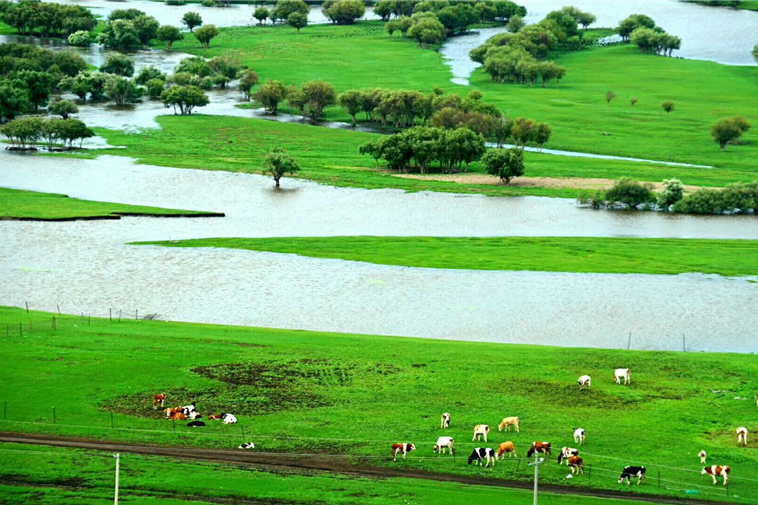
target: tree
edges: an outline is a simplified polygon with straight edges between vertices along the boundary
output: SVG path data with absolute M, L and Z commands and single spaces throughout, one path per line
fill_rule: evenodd
M 547 142 L 551 136 L 552 130 L 550 126 L 546 123 L 538 123 L 534 133 L 533 139 L 541 151 L 541 149 L 543 144 Z
M 139 87 L 133 80 L 115 75 L 110 75 L 106 81 L 104 90 L 107 97 L 115 102 L 117 106 L 122 106 L 128 103 L 133 103 L 137 101 L 143 96 L 144 92 L 143 88 Z
M 657 201 L 659 207 L 664 210 L 668 210 L 671 206 L 675 204 L 683 198 L 684 188 L 680 180 L 675 179 L 663 180 L 664 189 L 658 194 Z
M 70 114 L 74 114 L 79 112 L 78 106 L 73 102 L 69 100 L 56 100 L 49 108 L 49 112 L 56 115 L 60 115 L 64 119 L 68 119 Z
M 642 184 L 630 178 L 625 177 L 616 181 L 611 189 L 606 191 L 605 196 L 606 200 L 615 204 L 622 204 L 626 206 L 630 209 L 636 209 L 643 204 L 653 202 L 652 184 L 646 183 Z
M 285 99 L 287 91 L 282 81 L 272 80 L 271 81 L 267 81 L 253 94 L 253 98 L 264 106 L 265 111 L 269 113 L 277 113 L 279 103 Z
M 354 90 L 349 90 L 340 94 L 338 98 L 339 105 L 351 116 L 353 124 L 356 124 L 356 116 L 362 109 L 362 93 Z
M 42 132 L 43 119 L 39 117 L 26 117 L 15 119 L 0 127 L 0 132 L 11 140 L 12 143 L 24 149 L 31 147 L 41 138 Z
M 509 185 L 511 180 L 516 177 L 524 175 L 525 169 L 523 159 L 523 154 L 521 150 L 514 148 L 510 149 L 490 149 L 482 156 L 481 161 L 483 166 L 488 174 L 496 176 L 506 185 Z
M 633 107 L 638 102 L 638 98 L 637 97 L 633 97 L 631 98 L 630 99 L 630 106 Z
M 306 16 L 306 18 L 310 11 L 309 6 L 301 0 L 279 0 L 276 4 L 273 13 L 277 19 L 288 20 L 290 14 L 297 12 Z
M 322 13 L 334 23 L 340 25 L 353 24 L 355 20 L 363 17 L 365 13 L 365 6 L 362 0 L 326 0 L 322 5 Z
M 374 10 L 374 14 L 380 16 L 383 21 L 388 21 L 390 17 L 393 13 L 393 4 L 397 2 L 390 0 L 381 0 L 376 3 Z
M 170 53 L 174 42 L 184 39 L 184 35 L 180 32 L 179 28 L 173 26 L 167 25 L 162 25 L 157 31 L 157 38 L 161 41 L 166 42 L 166 52 Z
M 607 110 L 608 110 L 610 102 L 614 99 L 616 98 L 616 94 L 612 91 L 607 91 L 605 95 L 605 100 L 607 103 Z
M 111 13 L 108 17 L 108 21 L 125 20 L 133 20 L 138 17 L 146 14 L 145 12 L 135 8 L 128 9 L 117 9 L 111 12 Z
M 193 109 L 197 107 L 208 105 L 209 101 L 208 97 L 201 89 L 196 86 L 175 86 L 170 87 L 162 92 L 160 97 L 166 108 L 173 106 L 175 115 L 178 106 L 181 115 L 191 115 Z
M 588 12 L 582 12 L 580 11 L 575 19 L 577 20 L 578 24 L 582 26 L 583 31 L 579 34 L 582 39 L 586 31 L 588 26 L 596 22 L 596 16 Z
M 308 22 L 307 15 L 303 14 L 299 12 L 292 12 L 287 18 L 287 23 L 292 27 L 296 28 L 299 34 L 300 29 L 307 26 Z
M 514 139 L 516 146 L 520 146 L 521 150 L 523 151 L 527 143 L 534 141 L 537 127 L 537 123 L 532 119 L 520 117 L 513 122 L 511 129 L 511 135 Z
M 416 39 L 421 47 L 438 44 L 445 40 L 445 27 L 432 13 L 430 17 L 421 18 L 416 22 L 414 22 L 408 31 L 409 36 Z
M 726 143 L 735 142 L 751 127 L 750 123 L 740 117 L 741 118 L 722 118 L 715 122 L 711 127 L 711 134 L 716 142 L 720 145 L 721 151 L 725 151 Z
M 165 80 L 155 78 L 148 80 L 145 84 L 147 92 L 150 99 L 158 99 L 161 95 L 165 88 Z
M 153 66 L 146 66 L 148 67 L 143 67 L 135 78 L 135 82 L 141 85 L 145 85 L 148 81 L 153 79 L 157 79 L 161 80 L 165 82 L 167 78 L 166 75 L 157 68 Z
M 28 93 L 11 81 L 4 81 L 0 80 L 0 123 L 6 120 L 11 120 L 20 115 L 30 110 L 32 106 L 29 100 Z
M 266 8 L 261 6 L 256 9 L 253 14 L 253 17 L 258 20 L 259 24 L 262 26 L 269 17 L 269 10 Z
M 244 93 L 245 100 L 249 101 L 251 98 L 251 92 L 253 87 L 259 82 L 259 78 L 256 72 L 250 69 L 245 69 L 240 71 L 238 75 L 239 81 L 238 85 L 238 89 Z
M 113 74 L 125 77 L 131 77 L 134 73 L 134 61 L 125 55 L 120 53 L 112 53 L 107 56 L 105 63 L 101 66 L 99 70 L 104 73 Z
M 139 34 L 133 22 L 125 19 L 118 19 L 107 24 L 101 33 L 97 37 L 97 41 L 108 48 L 125 49 L 131 49 L 139 47 L 141 44 Z
M 35 111 L 41 106 L 46 106 L 50 96 L 50 90 L 56 80 L 50 73 L 28 70 L 24 70 L 17 73 L 17 79 L 23 83 L 28 92 L 29 101 L 33 104 Z
M 675 105 L 673 101 L 667 100 L 661 103 L 661 108 L 668 114 L 675 109 Z
M 306 83 L 301 87 L 301 91 L 305 105 L 305 113 L 312 121 L 316 121 L 321 117 L 324 107 L 335 104 L 336 94 L 333 87 L 330 83 L 320 80 L 314 80 Z
M 513 15 L 515 16 L 511 17 L 506 26 L 507 32 L 515 33 L 519 32 L 525 25 L 525 23 L 522 17 L 518 15 Z
M 758 61 L 758 44 L 753 48 L 752 53 L 752 54 L 757 63 Z
M 201 43 L 201 47 L 205 48 L 209 48 L 210 41 L 214 38 L 219 35 L 220 32 L 215 25 L 211 24 L 207 24 L 209 25 L 204 25 L 197 29 L 198 31 L 194 33 L 195 38 Z
M 74 46 L 84 47 L 89 46 L 91 41 L 90 37 L 90 33 L 87 31 L 81 30 L 73 33 L 68 36 L 67 41 L 69 45 Z
M 160 26 L 159 22 L 154 17 L 145 15 L 142 15 L 135 18 L 132 22 L 137 32 L 140 41 L 143 46 L 147 46 L 152 39 L 156 38 L 158 30 Z
M 271 174 L 275 181 L 276 187 L 280 188 L 280 179 L 286 174 L 293 174 L 299 171 L 300 169 L 296 161 L 289 155 L 279 148 L 275 148 L 268 151 L 265 156 L 264 163 L 265 170 Z
M 201 16 L 199 13 L 190 11 L 185 13 L 182 18 L 181 22 L 192 32 L 194 28 L 202 25 L 203 21 Z

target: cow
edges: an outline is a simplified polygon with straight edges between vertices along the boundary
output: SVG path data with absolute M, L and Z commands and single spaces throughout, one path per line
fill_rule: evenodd
M 705 464 L 706 462 L 707 454 L 705 450 L 701 450 L 699 454 L 698 455 L 701 461 L 701 464 Z
M 546 455 L 551 455 L 551 446 L 550 442 L 546 442 L 533 442 L 530 448 L 527 453 L 527 457 L 530 457 L 536 452 L 542 453 Z
M 158 406 L 159 404 L 162 409 L 164 406 L 164 402 L 166 398 L 166 394 L 164 393 L 160 393 L 162 394 L 155 394 L 153 397 L 153 406 L 154 410 L 158 410 Z
M 443 413 L 441 417 L 441 429 L 446 429 L 450 427 L 450 414 L 448 413 Z
M 568 460 L 568 466 L 570 467 L 572 475 L 576 472 L 578 475 L 579 473 L 583 474 L 583 459 L 578 456 L 571 456 Z
M 187 416 L 189 419 L 194 420 L 201 418 L 203 417 L 196 411 L 191 411 Z
M 237 422 L 237 418 L 233 414 L 225 413 L 223 414 L 222 415 L 221 420 L 222 424 L 236 424 Z
M 615 369 L 614 374 L 614 379 L 617 384 L 621 384 L 621 379 L 624 379 L 624 385 L 630 384 L 631 380 L 631 373 L 630 369 L 626 368 L 618 368 L 620 369 Z
M 207 417 L 208 420 L 221 420 L 223 414 L 212 414 Z
M 582 428 L 575 428 L 574 431 L 574 441 L 580 445 L 584 444 L 586 434 L 584 429 Z
M 187 418 L 187 416 L 181 412 L 175 412 L 171 417 L 170 419 L 175 421 L 178 420 L 186 420 Z
M 498 426 L 498 431 L 504 431 L 502 430 L 508 431 L 510 426 L 514 426 L 518 434 L 520 432 L 519 427 L 519 417 L 507 417 L 502 420 Z
M 637 485 L 645 481 L 646 472 L 646 468 L 643 466 L 625 466 L 618 480 L 618 483 L 622 483 L 625 478 L 629 486 L 632 477 L 637 477 L 638 479 Z
M 180 406 L 176 406 L 178 407 L 164 409 L 164 412 L 167 418 L 171 419 L 173 415 L 177 413 L 181 413 L 182 408 Z
M 486 443 L 489 431 L 489 425 L 476 425 L 474 429 L 474 435 L 471 441 L 481 440 L 482 436 Z
M 444 454 L 445 452 L 446 447 L 451 455 L 454 453 L 454 441 L 453 437 L 444 436 L 438 438 L 436 445 L 434 447 L 434 453 Z
M 730 471 L 730 467 L 728 466 L 713 465 L 709 467 L 704 467 L 701 472 L 701 475 L 709 474 L 713 479 L 713 484 L 716 485 L 717 483 L 717 476 L 721 476 L 723 479 L 723 485 L 726 485 L 728 483 Z
M 191 412 L 195 411 L 195 402 L 187 406 L 184 406 L 180 407 L 182 413 L 188 416 Z
M 255 446 L 253 442 L 248 442 L 250 443 L 241 444 L 243 445 L 238 446 L 238 449 L 254 449 L 255 447 Z
M 507 441 L 499 445 L 494 458 L 498 459 L 506 454 L 510 455 L 508 457 L 514 456 L 518 457 L 515 452 L 515 447 L 512 441 Z
M 492 448 L 475 448 L 467 460 L 469 465 L 473 462 L 478 465 L 482 465 L 482 460 L 486 461 L 485 467 L 489 467 L 490 463 L 494 466 L 496 461 L 495 454 Z
M 738 437 L 738 444 L 742 443 L 743 445 L 747 445 L 748 428 L 744 427 L 740 427 L 736 429 L 736 433 Z
M 203 427 L 207 425 L 202 421 L 192 421 L 188 423 L 187 422 L 187 427 L 193 428 L 196 427 Z
M 407 453 L 416 450 L 415 445 L 410 443 L 396 443 L 392 445 L 393 461 L 396 461 L 396 456 L 397 458 L 398 453 L 402 452 L 403 458 L 405 461 Z
M 583 375 L 577 381 L 581 391 L 585 386 L 589 389 L 591 389 L 591 377 L 588 375 Z
M 568 459 L 573 456 L 578 456 L 579 454 L 578 449 L 567 447 L 563 447 L 558 457 L 558 464 L 561 465 L 565 460 L 568 465 Z

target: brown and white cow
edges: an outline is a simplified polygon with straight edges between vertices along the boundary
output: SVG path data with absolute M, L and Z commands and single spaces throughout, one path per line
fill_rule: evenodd
M 489 431 L 490 430 L 488 425 L 476 425 L 474 429 L 474 434 L 472 440 L 473 441 L 481 440 L 482 436 L 486 443 Z
M 441 419 L 441 429 L 446 429 L 450 427 L 450 421 L 451 417 L 449 413 L 448 414 L 447 412 L 442 414 Z
M 221 420 L 222 418 L 222 414 L 212 414 L 207 417 L 208 420 Z
M 569 458 L 573 456 L 578 456 L 579 454 L 578 449 L 574 448 L 567 447 L 563 447 L 558 457 L 558 464 L 561 465 L 565 460 L 568 463 Z
M 454 454 L 454 441 L 453 437 L 444 436 L 438 438 L 437 442 L 434 447 L 434 453 L 444 454 L 446 449 L 447 449 L 450 454 Z
M 617 384 L 621 384 L 621 380 L 624 379 L 624 385 L 629 385 L 631 382 L 631 372 L 629 368 L 621 368 L 619 369 L 615 369 L 614 374 L 614 380 Z
M 705 464 L 706 462 L 707 454 L 705 450 L 701 450 L 699 454 L 698 455 L 701 461 L 701 464 Z
M 572 475 L 576 472 L 578 475 L 579 473 L 583 474 L 583 461 L 581 457 L 577 456 L 571 456 L 568 460 L 568 466 L 570 467 Z
M 515 452 L 515 447 L 512 441 L 507 441 L 501 444 L 500 444 L 495 454 L 495 458 L 499 460 L 501 457 L 505 457 L 505 453 L 509 455 L 509 457 L 514 456 L 518 457 Z
M 171 417 L 172 420 L 186 420 L 187 418 L 187 416 L 181 412 L 175 412 Z
M 747 446 L 747 443 L 748 431 L 746 427 L 740 427 L 736 429 L 737 439 L 737 444 L 740 445 Z
M 175 413 L 182 412 L 182 410 L 181 406 L 176 406 L 178 407 L 164 409 L 164 412 L 166 416 L 166 418 L 170 419 Z
M 709 474 L 713 479 L 713 484 L 716 485 L 717 483 L 717 477 L 720 476 L 723 478 L 723 485 L 726 485 L 729 479 L 730 470 L 729 466 L 714 465 L 703 468 L 701 473 L 702 475 Z
M 551 455 L 551 446 L 550 442 L 546 442 L 533 442 L 532 445 L 527 453 L 527 457 L 531 457 L 535 452 L 542 453 L 546 455 Z
M 519 417 L 507 417 L 502 420 L 498 426 L 498 431 L 504 431 L 502 430 L 508 431 L 510 426 L 514 426 L 518 434 L 520 432 L 519 427 Z
M 392 445 L 393 461 L 396 461 L 397 455 L 402 452 L 402 456 L 405 461 L 407 453 L 412 451 L 416 449 L 414 444 L 408 443 L 396 443 Z
M 164 406 L 164 402 L 166 398 L 166 394 L 164 393 L 160 393 L 162 394 L 155 394 L 153 397 L 153 407 L 155 411 L 156 409 L 157 411 L 159 404 L 162 409 Z
M 574 431 L 574 441 L 580 445 L 583 445 L 586 437 L 586 433 L 584 429 L 582 428 L 575 428 Z

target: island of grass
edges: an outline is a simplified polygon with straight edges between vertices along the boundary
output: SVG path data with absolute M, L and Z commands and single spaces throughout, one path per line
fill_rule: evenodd
M 653 274 L 672 275 L 686 273 L 701 273 L 728 276 L 758 276 L 758 241 L 734 240 L 568 237 L 504 237 L 482 238 L 341 236 L 334 237 L 256 238 L 211 238 L 175 241 L 143 242 L 136 244 L 172 247 L 209 247 L 251 250 L 410 267 L 481 270 L 534 271 L 631 274 Z
M 242 442 L 254 441 L 257 452 L 347 456 L 357 468 L 386 468 L 530 482 L 533 472 L 523 459 L 502 460 L 491 470 L 465 464 L 473 447 L 494 447 L 511 439 L 522 459 L 533 440 L 549 440 L 556 450 L 540 469 L 541 483 L 689 499 L 686 490 L 698 490 L 698 498 L 748 504 L 738 497 L 758 496 L 758 441 L 751 439 L 747 448 L 736 447 L 735 428 L 741 426 L 757 432 L 754 398 L 758 360 L 753 355 L 612 350 L 478 343 L 137 320 L 90 319 L 12 308 L 0 308 L 0 326 L 4 332 L 0 361 L 13 365 L 0 367 L 6 418 L 0 421 L 3 431 L 170 446 L 234 450 Z M 194 401 L 201 415 L 232 411 L 240 422 L 235 426 L 205 419 L 207 427 L 191 430 L 178 421 L 174 427 L 152 403 L 154 393 L 167 393 L 167 406 L 184 405 Z M 572 432 L 579 425 L 587 431 L 587 443 L 582 449 L 586 473 L 568 481 L 566 467 L 555 464 L 557 449 L 573 445 Z M 730 496 L 700 473 L 699 450 L 707 450 L 710 462 L 732 466 Z M 645 485 L 628 487 L 617 484 L 619 473 L 625 464 L 646 465 L 649 479 Z M 458 457 L 436 456 L 431 449 L 439 435 L 454 436 Z M 417 449 L 404 461 L 392 462 L 390 446 L 399 441 L 415 443 Z M 497 432 L 497 424 L 505 416 L 520 416 L 520 432 Z M 489 443 L 471 441 L 473 425 L 485 423 L 491 427 Z M 631 386 L 614 384 L 613 369 L 631 367 Z M 593 376 L 592 389 L 580 390 L 576 381 L 583 373 Z M 440 430 L 440 414 L 451 412 L 451 429 Z
M 0 188 L 0 220 L 47 221 L 100 220 L 106 219 L 113 220 L 119 219 L 123 216 L 182 217 L 223 217 L 224 213 L 169 209 L 153 207 L 83 200 L 71 198 L 66 195 L 4 188 Z

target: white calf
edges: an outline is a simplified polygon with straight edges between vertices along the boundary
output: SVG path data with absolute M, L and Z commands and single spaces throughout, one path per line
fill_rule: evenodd
M 226 414 L 222 414 L 222 424 L 236 424 L 237 422 L 237 418 L 232 414 L 224 413 Z
M 575 443 L 577 443 L 581 445 L 583 445 L 585 440 L 585 430 L 581 428 L 576 428 L 574 431 L 574 437 Z
M 737 441 L 738 445 L 742 445 L 747 446 L 747 440 L 748 432 L 747 428 L 743 427 L 741 427 L 736 430 L 737 436 Z
M 588 375 L 583 375 L 577 381 L 580 387 L 582 390 L 585 386 L 589 389 L 591 389 L 591 377 Z
M 434 452 L 437 453 L 444 454 L 446 448 L 450 454 L 454 454 L 454 441 L 453 437 L 444 436 L 438 438 L 436 445 L 434 447 Z
M 701 464 L 705 464 L 706 462 L 707 454 L 705 450 L 701 450 L 699 454 L 698 455 L 701 461 Z
M 441 428 L 444 429 L 449 428 L 450 424 L 450 414 L 448 413 L 443 413 L 441 417 Z
M 631 380 L 631 374 L 630 369 L 626 368 L 622 368 L 614 370 L 614 379 L 617 384 L 621 384 L 621 379 L 624 378 L 624 385 L 630 384 Z
M 474 429 L 474 435 L 471 441 L 481 440 L 481 436 L 486 443 L 489 431 L 489 425 L 476 425 Z

